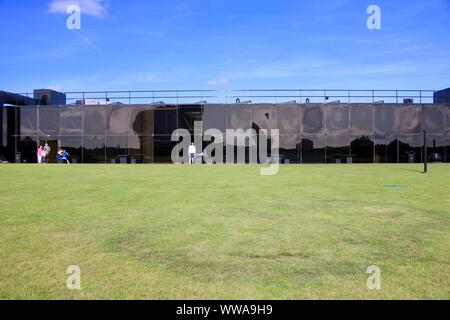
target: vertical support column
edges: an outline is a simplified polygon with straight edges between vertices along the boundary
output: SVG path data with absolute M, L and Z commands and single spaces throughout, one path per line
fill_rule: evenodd
M 428 171 L 428 160 L 427 151 L 428 147 L 427 138 L 427 134 L 426 130 L 423 130 L 423 138 L 424 144 L 423 142 L 424 149 L 424 153 L 423 151 L 424 157 L 424 173 L 427 173 Z

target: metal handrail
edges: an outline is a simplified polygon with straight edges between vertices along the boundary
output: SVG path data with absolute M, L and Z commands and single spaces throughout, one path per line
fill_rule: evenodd
M 300 103 L 305 99 L 312 103 L 322 103 L 330 101 L 333 99 L 345 99 L 344 103 L 373 103 L 380 100 L 386 103 L 403 103 L 402 99 L 414 99 L 413 103 L 432 103 L 436 90 L 412 89 L 389 89 L 385 90 L 377 89 L 296 89 L 238 89 L 224 90 L 202 89 L 180 89 L 176 90 L 121 90 L 99 91 L 68 91 L 64 93 L 68 102 L 74 103 L 78 100 L 84 101 L 91 100 L 115 101 L 117 102 L 126 101 L 126 104 L 140 104 L 148 102 L 154 103 L 155 101 L 166 100 L 169 105 L 175 100 L 177 104 L 182 103 L 194 103 L 190 100 L 203 101 L 210 99 L 214 100 L 214 103 L 234 103 L 233 99 L 249 99 L 255 103 L 254 99 L 262 99 L 261 103 L 280 102 L 279 99 L 300 99 Z M 28 97 L 33 97 L 33 93 L 18 93 L 17 94 Z M 393 101 L 383 101 L 389 99 Z

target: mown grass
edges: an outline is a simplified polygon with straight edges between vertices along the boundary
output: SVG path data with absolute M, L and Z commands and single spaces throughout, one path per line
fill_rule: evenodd
M 429 175 L 421 174 L 419 165 L 285 165 L 276 176 L 259 176 L 259 166 L 87 165 L 60 166 L 0 165 L 0 298 L 7 299 L 307 299 L 325 298 L 336 299 L 450 299 L 450 164 L 431 165 Z M 380 266 L 382 273 L 382 290 L 368 290 L 366 268 L 371 265 Z M 81 291 L 66 288 L 68 265 L 78 265 L 81 269 Z M 390 189 L 384 187 L 394 185 L 402 188 Z

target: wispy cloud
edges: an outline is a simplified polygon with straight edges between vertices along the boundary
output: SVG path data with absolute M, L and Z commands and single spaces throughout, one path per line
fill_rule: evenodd
M 212 79 L 207 81 L 206 84 L 208 85 L 215 86 L 220 85 L 224 85 L 229 84 L 229 83 L 228 79 L 224 78 L 219 78 L 221 79 Z
M 67 8 L 71 5 L 77 5 L 81 8 L 81 13 L 84 14 L 96 17 L 103 17 L 107 16 L 107 12 L 108 2 L 107 0 L 52 0 L 48 7 L 48 11 L 51 13 L 66 14 Z

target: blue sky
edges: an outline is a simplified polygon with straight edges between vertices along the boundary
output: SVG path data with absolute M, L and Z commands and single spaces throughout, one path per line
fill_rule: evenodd
M 0 58 L 0 90 L 26 92 L 36 88 L 52 88 L 66 91 L 87 90 L 207 89 L 286 88 L 369 89 L 438 89 L 450 86 L 450 0 L 444 0 L 295 0 L 200 0 L 142 1 L 60 0 L 34 1 L 0 0 Z M 79 3 L 82 10 L 81 30 L 70 30 L 65 26 L 68 15 L 62 11 L 68 3 Z M 373 3 L 381 7 L 382 30 L 370 30 L 366 27 L 367 7 Z

